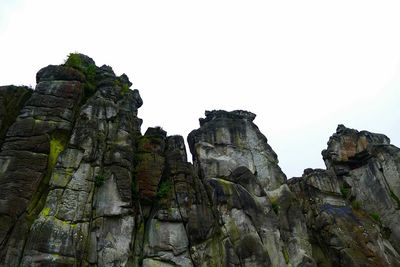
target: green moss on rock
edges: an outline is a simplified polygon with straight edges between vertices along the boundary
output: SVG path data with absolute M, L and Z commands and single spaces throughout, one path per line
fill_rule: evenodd
M 275 213 L 278 214 L 279 210 L 279 208 L 278 199 L 276 198 L 270 198 L 271 204 L 271 206 Z
M 120 80 L 122 79 L 117 78 L 114 83 L 114 85 L 120 88 L 120 93 L 122 96 L 126 94 L 130 89 L 129 90 L 130 85 Z
M 216 179 L 216 180 L 223 190 L 224 194 L 228 196 L 233 194 L 233 193 L 234 187 L 233 189 L 234 184 L 232 182 L 222 179 Z
M 97 67 L 92 59 L 82 54 L 78 53 L 70 53 L 66 60 L 65 61 L 64 65 L 75 69 L 80 71 L 85 76 L 86 80 L 84 87 L 84 101 L 85 101 L 91 96 L 95 93 L 97 85 L 96 76 Z
M 158 198 L 164 198 L 169 195 L 172 190 L 173 185 L 171 181 L 167 180 L 163 181 L 162 181 L 159 186 L 156 194 Z
M 50 208 L 48 207 L 46 207 L 42 209 L 41 214 L 42 215 L 47 217 L 48 215 L 49 217 L 50 212 Z
M 351 193 L 351 188 L 345 186 L 341 186 L 340 189 L 340 191 L 344 199 L 345 197 L 345 199 L 349 198 L 349 197 Z
M 44 206 L 48 190 L 49 190 L 49 182 L 51 177 L 58 158 L 60 153 L 65 150 L 67 144 L 69 140 L 69 134 L 65 132 L 61 131 L 54 131 L 50 136 L 50 148 L 48 156 L 48 161 L 46 173 L 39 186 L 38 189 L 33 196 L 29 205 L 27 208 L 28 216 L 28 220 L 33 220 L 35 217 Z
M 289 255 L 288 251 L 286 247 L 284 247 L 283 246 L 282 251 L 286 264 L 289 264 Z
M 397 209 L 400 210 L 400 201 L 399 197 L 397 197 L 395 193 L 391 190 L 390 191 L 390 195 L 397 204 Z
M 377 223 L 381 224 L 381 219 L 379 214 L 375 212 L 374 212 L 370 214 L 370 217 Z
M 233 220 L 227 224 L 227 228 L 230 239 L 234 242 L 238 241 L 240 239 L 241 235 L 240 229 L 237 226 Z
M 96 175 L 95 178 L 94 182 L 96 187 L 98 187 L 102 186 L 105 182 L 105 180 L 106 180 L 104 175 L 100 174 L 98 175 Z
M 52 170 L 54 167 L 57 161 L 57 159 L 59 155 L 65 148 L 69 138 L 67 135 L 60 132 L 55 132 L 55 133 L 51 135 L 50 144 L 50 150 L 48 162 L 48 168 Z

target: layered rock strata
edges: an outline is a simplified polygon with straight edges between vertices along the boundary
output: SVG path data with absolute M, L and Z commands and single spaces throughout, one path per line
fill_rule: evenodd
M 160 127 L 149 128 L 142 136 L 138 111 L 143 103 L 138 91 L 130 89 L 131 83 L 126 75 L 116 76 L 110 66 L 98 67 L 92 59 L 82 54 L 71 54 L 63 65 L 51 65 L 38 71 L 35 91 L 25 87 L 0 87 L 0 266 L 201 266 L 311 266 L 400 266 L 400 150 L 384 135 L 350 129 L 340 125 L 323 152 L 326 170 L 306 169 L 302 177 L 287 179 L 278 164 L 277 156 L 254 123 L 255 114 L 247 111 L 207 111 L 199 127 L 188 135 L 188 141 L 193 163 L 188 162 L 184 139 L 180 136 L 170 136 Z

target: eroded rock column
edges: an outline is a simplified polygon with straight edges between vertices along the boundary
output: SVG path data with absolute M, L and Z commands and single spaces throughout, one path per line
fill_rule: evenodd
M 4 259 L 8 266 L 18 265 L 30 225 L 41 207 L 48 189 L 48 183 L 59 154 L 64 149 L 72 130 L 78 108 L 83 95 L 83 85 L 85 77 L 73 68 L 62 66 L 49 66 L 38 72 L 37 79 L 38 83 L 34 92 L 20 112 L 15 122 L 8 130 L 0 155 L 0 183 L 2 188 L 0 192 L 0 246 Z
M 245 166 L 255 175 L 265 190 L 273 190 L 277 188 L 286 181 L 286 177 L 278 165 L 278 160 L 275 153 L 268 144 L 265 136 L 261 133 L 256 125 L 252 122 L 255 118 L 255 114 L 245 111 L 236 111 L 230 112 L 220 110 L 216 111 L 206 111 L 206 118 L 200 120 L 200 128 L 191 132 L 188 138 L 190 149 L 196 162 L 203 173 L 201 174 L 206 178 L 213 178 L 217 177 L 228 176 L 239 166 Z
M 209 260 L 206 256 L 199 266 L 206 266 L 211 263 L 217 266 L 316 266 L 313 261 L 304 218 L 294 196 L 286 185 L 286 177 L 278 166 L 277 156 L 268 144 L 265 136 L 261 134 L 257 127 L 253 122 L 255 115 L 246 111 L 212 111 L 206 113 L 206 119 L 200 119 L 200 128 L 191 132 L 188 138 L 194 164 L 203 183 L 207 189 L 216 221 L 218 225 L 214 227 L 214 235 L 203 241 L 205 245 L 202 249 L 202 255 L 211 255 Z M 289 212 L 297 214 L 295 219 Z

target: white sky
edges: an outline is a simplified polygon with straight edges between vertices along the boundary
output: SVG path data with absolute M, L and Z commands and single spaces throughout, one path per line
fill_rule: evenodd
M 282 169 L 289 177 L 301 175 L 305 167 L 324 167 L 320 153 L 339 122 L 349 127 L 384 133 L 390 137 L 393 144 L 400 146 L 400 113 L 398 109 L 400 94 L 400 1 L 394 1 L 234 1 L 149 0 L 145 1 L 35 0 L 0 0 L 0 85 L 13 84 L 35 85 L 35 74 L 42 67 L 52 64 L 61 64 L 69 52 L 80 52 L 91 56 L 98 65 L 106 64 L 112 66 L 117 75 L 126 73 L 141 94 L 144 104 L 138 114 L 144 121 L 142 132 L 149 126 L 161 126 L 171 134 L 187 135 L 192 129 L 198 128 L 198 118 L 203 116 L 204 110 L 219 109 L 246 109 L 257 114 L 256 123 L 278 155 Z

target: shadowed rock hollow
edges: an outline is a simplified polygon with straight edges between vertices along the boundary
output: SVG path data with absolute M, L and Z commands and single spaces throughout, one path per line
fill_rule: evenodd
M 200 127 L 189 134 L 188 141 L 194 164 L 188 162 L 183 136 L 170 136 L 160 127 L 150 128 L 141 134 L 141 120 L 136 115 L 143 102 L 138 91 L 130 89 L 131 83 L 126 75 L 116 76 L 110 66 L 97 67 L 92 59 L 82 54 L 70 54 L 64 65 L 49 65 L 38 72 L 35 91 L 26 87 L 0 86 L 0 266 L 200 266 L 296 266 L 300 267 L 367 266 L 400 266 L 400 150 L 384 135 L 350 129 L 340 124 L 328 142 L 328 147 L 322 153 L 327 169 L 306 169 L 302 177 L 287 179 L 278 164 L 278 157 L 269 145 L 267 139 L 253 122 L 256 115 L 247 111 L 206 111 L 205 118 L 200 119 Z

